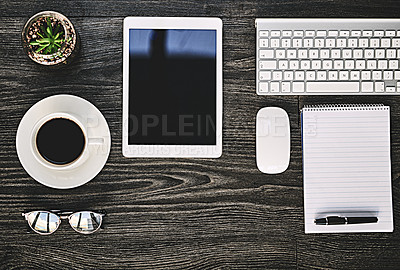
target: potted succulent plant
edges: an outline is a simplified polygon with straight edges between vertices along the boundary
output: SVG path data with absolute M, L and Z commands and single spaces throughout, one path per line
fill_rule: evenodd
M 79 37 L 71 21 L 63 15 L 57 12 L 51 11 L 45 11 L 36 14 L 27 21 L 22 32 L 22 41 L 25 52 L 30 59 L 39 64 L 46 66 L 61 66 L 70 63 L 79 51 L 80 45 Z

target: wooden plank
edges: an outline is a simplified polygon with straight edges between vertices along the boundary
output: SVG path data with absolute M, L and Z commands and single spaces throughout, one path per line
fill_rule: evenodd
M 379 237 L 375 237 L 371 234 L 354 235 L 338 235 L 334 236 L 332 235 L 317 237 L 312 236 L 307 239 L 300 240 L 297 245 L 298 269 L 388 269 L 397 269 L 400 262 L 399 254 L 400 250 L 397 237 L 393 237 L 393 234 L 379 234 Z
M 202 16 L 235 17 L 241 18 L 246 17 L 349 17 L 397 17 L 399 13 L 400 8 L 397 2 L 392 0 L 381 1 L 377 0 L 367 1 L 358 0 L 350 2 L 343 0 L 330 1 L 318 0 L 278 1 L 236 1 L 232 0 L 224 1 L 213 0 L 203 1 L 190 0 L 186 1 L 174 0 L 166 1 L 156 1 L 152 0 L 138 1 L 103 1 L 99 0 L 89 1 L 80 1 L 78 0 L 63 2 L 53 0 L 47 1 L 44 5 L 42 1 L 36 0 L 28 1 L 18 0 L 16 1 L 4 1 L 0 6 L 0 17 L 28 17 L 42 10 L 55 10 L 60 12 L 71 18 L 76 17 L 115 17 L 138 16 Z
M 393 193 L 395 221 L 400 218 L 399 200 L 400 128 L 400 111 L 397 97 L 380 96 L 370 97 L 329 96 L 287 97 L 260 97 L 255 94 L 255 17 L 398 17 L 400 5 L 397 1 L 324 1 L 320 0 L 280 1 L 121 1 L 69 1 L 61 4 L 57 1 L 25 1 L 2 1 L 0 5 L 0 209 L 0 269 L 20 268 L 95 269 L 193 269 L 350 268 L 397 268 L 400 256 L 400 237 L 398 233 L 388 234 L 304 235 L 301 142 L 299 110 L 306 104 L 333 103 L 383 103 L 391 106 Z M 122 18 L 129 16 L 220 16 L 224 23 L 224 101 L 223 156 L 219 159 L 123 159 L 121 147 L 122 83 Z M 88 184 L 72 190 L 56 190 L 45 187 L 31 179 L 23 169 L 16 154 L 15 137 L 19 121 L 30 106 L 47 96 L 63 93 L 78 95 L 90 101 L 102 111 L 110 127 L 112 138 L 111 154 L 102 172 Z M 60 11 L 72 19 L 82 39 L 82 51 L 77 61 L 65 69 L 50 72 L 41 70 L 23 55 L 20 42 L 20 32 L 28 17 L 44 9 Z M 292 136 L 290 169 L 279 175 L 266 175 L 258 171 L 255 161 L 255 117 L 258 110 L 266 106 L 280 106 L 289 112 Z M 108 213 L 104 230 L 87 237 L 75 233 L 65 221 L 54 235 L 46 237 L 26 233 L 26 223 L 20 215 L 23 210 L 59 208 L 82 209 L 105 209 Z

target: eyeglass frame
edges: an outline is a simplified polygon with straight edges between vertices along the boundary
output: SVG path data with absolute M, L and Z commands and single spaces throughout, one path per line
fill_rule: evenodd
M 20 214 L 24 217 L 28 224 L 31 230 L 26 232 L 29 233 L 32 231 L 41 235 L 48 235 L 52 234 L 56 231 L 57 231 L 63 219 L 68 219 L 68 222 L 71 228 L 78 233 L 88 235 L 86 234 L 91 234 L 97 231 L 101 228 L 103 228 L 103 219 L 106 215 L 106 211 L 104 210 L 97 211 L 85 210 L 78 211 L 56 210 L 34 210 L 32 211 L 27 211 L 29 212 L 24 211 L 24 212 Z M 31 225 L 28 219 L 29 214 L 34 213 L 32 212 L 37 212 L 54 214 L 55 215 L 59 218 L 57 222 L 57 226 L 53 232 L 47 233 L 40 232 L 34 229 Z M 93 231 L 89 232 L 84 232 L 76 230 L 71 224 L 70 221 L 73 215 L 83 212 L 89 212 L 94 213 L 99 215 L 101 219 L 100 222 L 99 226 Z

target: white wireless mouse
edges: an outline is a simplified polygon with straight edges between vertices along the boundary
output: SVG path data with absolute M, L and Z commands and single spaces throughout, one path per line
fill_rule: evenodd
M 258 169 L 263 173 L 272 174 L 276 174 L 284 172 L 288 167 L 290 159 L 290 124 L 288 115 L 284 109 L 276 107 L 265 107 L 258 111 L 256 119 L 256 161 Z

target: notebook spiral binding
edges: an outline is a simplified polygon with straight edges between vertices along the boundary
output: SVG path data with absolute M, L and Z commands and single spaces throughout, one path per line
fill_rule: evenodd
M 305 105 L 301 111 L 305 110 L 308 111 L 358 111 L 362 111 L 366 110 L 371 111 L 371 110 L 376 111 L 388 110 L 389 108 L 390 107 L 383 105 L 385 104 L 325 104 L 321 105 Z

